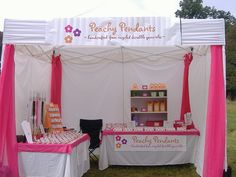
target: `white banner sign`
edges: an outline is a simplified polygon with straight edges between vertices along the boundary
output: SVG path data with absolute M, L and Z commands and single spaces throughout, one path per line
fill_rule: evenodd
M 115 135 L 114 145 L 115 151 L 186 151 L 186 136 L 168 135 Z
M 81 45 L 120 45 L 132 45 L 139 46 L 148 45 L 152 46 L 154 45 L 173 44 L 173 39 L 175 43 L 177 39 L 173 36 L 180 34 L 177 32 L 171 33 L 171 23 L 169 18 L 159 17 L 125 17 L 127 18 L 121 17 L 107 18 L 80 18 L 62 19 L 54 20 L 49 27 L 49 36 L 47 37 L 50 42 L 54 41 L 55 44 L 74 45 L 74 44 Z M 56 33 L 52 33 L 52 31 L 57 31 Z

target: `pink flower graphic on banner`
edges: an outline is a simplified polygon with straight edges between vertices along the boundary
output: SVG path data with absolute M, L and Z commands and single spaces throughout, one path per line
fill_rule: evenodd
M 116 135 L 116 141 L 120 141 L 121 139 L 122 138 L 118 135 L 117 137 Z
M 66 43 L 72 43 L 73 38 L 69 35 L 67 35 L 64 39 Z
M 76 36 L 80 36 L 81 32 L 81 30 L 79 30 L 78 28 L 73 31 L 75 37 Z
M 126 139 L 122 139 L 121 143 L 122 141 L 122 144 L 127 144 L 127 140 Z
M 68 34 L 68 32 L 72 32 L 73 28 L 71 25 L 67 25 L 65 28 L 65 30 Z
M 116 146 L 117 149 L 121 148 L 121 144 L 119 143 L 117 143 Z

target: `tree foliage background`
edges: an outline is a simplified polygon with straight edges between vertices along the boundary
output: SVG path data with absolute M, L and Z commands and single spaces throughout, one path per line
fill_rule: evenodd
M 226 92 L 228 98 L 234 100 L 236 97 L 236 19 L 230 12 L 226 12 L 222 10 L 217 10 L 215 7 L 203 6 L 203 1 L 201 0 L 183 0 L 179 2 L 180 9 L 175 12 L 176 17 L 182 18 L 193 19 L 198 19 L 213 18 L 211 19 L 223 18 L 225 21 L 226 43 L 226 74 L 227 88 Z

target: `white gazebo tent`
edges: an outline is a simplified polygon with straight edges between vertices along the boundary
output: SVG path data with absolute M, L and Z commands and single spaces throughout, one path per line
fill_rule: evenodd
M 188 20 L 172 21 L 168 18 L 160 17 L 131 17 L 93 18 L 85 18 L 57 19 L 49 21 L 35 21 L 5 20 L 3 44 L 15 44 L 15 95 L 16 129 L 17 135 L 22 133 L 20 125 L 23 120 L 27 119 L 28 115 L 27 105 L 29 101 L 29 96 L 32 91 L 45 92 L 49 102 L 50 92 L 51 57 L 54 50 L 61 55 L 62 65 L 62 113 L 63 123 L 68 127 L 79 128 L 79 118 L 103 118 L 104 123 L 117 122 L 130 122 L 130 90 L 133 83 L 146 84 L 154 82 L 166 83 L 168 88 L 168 120 L 174 120 L 179 119 L 182 95 L 183 69 L 184 69 L 183 56 L 193 48 L 193 60 L 190 66 L 189 75 L 189 86 L 192 117 L 196 127 L 200 132 L 200 137 L 193 156 L 193 162 L 199 175 L 204 176 L 204 160 L 206 152 L 205 148 L 207 125 L 209 114 L 209 92 L 211 76 L 211 70 L 212 46 L 221 46 L 223 63 L 220 67 L 225 71 L 224 65 L 225 61 L 224 49 L 225 41 L 224 20 L 220 19 Z M 224 129 L 222 136 L 225 136 L 225 129 Z M 219 103 L 218 106 L 226 106 Z

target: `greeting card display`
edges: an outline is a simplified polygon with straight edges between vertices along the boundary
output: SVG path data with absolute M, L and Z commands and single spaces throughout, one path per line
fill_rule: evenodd
M 56 104 L 51 103 L 46 105 L 46 111 L 44 127 L 46 129 L 50 132 L 59 132 L 63 131 L 62 119 L 61 118 L 59 108 L 57 104 Z
M 46 134 L 39 139 L 37 139 L 35 143 L 40 144 L 66 144 L 71 142 L 82 136 L 83 135 L 78 132 L 74 130 L 69 130 L 71 131 L 67 131 L 56 133 L 52 133 Z

